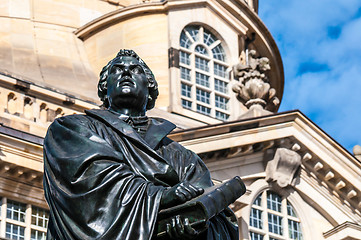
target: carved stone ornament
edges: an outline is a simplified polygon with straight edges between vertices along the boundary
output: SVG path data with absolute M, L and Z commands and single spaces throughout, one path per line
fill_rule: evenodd
M 269 60 L 267 57 L 256 58 L 256 51 L 251 49 L 245 57 L 245 61 L 241 58 L 240 62 L 233 67 L 234 73 L 235 78 L 239 80 L 239 83 L 235 84 L 232 89 L 237 95 L 237 99 L 241 102 L 248 108 L 255 106 L 260 107 L 264 109 L 269 105 L 277 106 L 280 102 L 276 96 L 276 90 L 270 86 L 267 76 L 266 77 L 265 72 L 271 69 L 270 67 Z
M 266 170 L 266 181 L 271 182 L 276 182 L 279 187 L 283 188 L 289 185 L 294 185 L 295 183 L 294 178 L 297 171 L 301 164 L 301 156 L 297 153 L 295 151 L 284 148 L 278 148 L 273 159 L 267 163 Z

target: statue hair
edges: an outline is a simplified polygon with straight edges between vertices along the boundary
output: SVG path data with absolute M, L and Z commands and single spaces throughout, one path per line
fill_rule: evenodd
M 108 79 L 110 69 L 114 62 L 120 58 L 120 57 L 127 56 L 136 58 L 139 62 L 144 71 L 148 81 L 148 87 L 149 95 L 147 104 L 146 109 L 149 110 L 153 108 L 156 100 L 159 94 L 158 85 L 154 76 L 151 70 L 146 64 L 133 50 L 121 49 L 118 53 L 115 58 L 110 61 L 107 65 L 103 67 L 102 71 L 100 73 L 100 78 L 98 84 L 98 95 L 101 101 L 103 102 L 102 107 L 107 108 L 109 107 L 109 102 L 107 94 L 107 77 Z

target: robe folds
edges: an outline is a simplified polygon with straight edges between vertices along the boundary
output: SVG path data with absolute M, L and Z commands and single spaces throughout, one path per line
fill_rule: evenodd
M 212 185 L 209 172 L 199 156 L 166 137 L 176 127 L 165 119 L 149 118 L 146 135 L 142 138 L 133 128 L 120 119 L 118 115 L 107 110 L 88 110 L 85 115 L 73 115 L 59 118 L 54 121 L 49 128 L 44 143 L 44 185 L 45 197 L 50 208 L 50 217 L 49 221 L 47 239 L 68 240 L 78 239 L 83 240 L 93 239 L 116 240 L 150 240 L 155 235 L 154 231 L 161 198 L 164 190 L 183 181 L 188 181 L 192 184 L 204 188 Z M 197 239 L 202 240 L 206 239 L 233 240 L 238 239 L 238 233 L 237 226 L 229 221 L 225 214 L 221 213 L 210 221 L 208 230 L 201 234 Z

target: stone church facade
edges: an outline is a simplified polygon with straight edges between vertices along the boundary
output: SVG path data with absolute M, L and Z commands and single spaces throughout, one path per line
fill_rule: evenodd
M 298 110 L 276 113 L 283 95 L 284 80 L 282 60 L 275 41 L 257 14 L 259 2 L 255 0 L 176 0 L 154 1 L 128 0 L 2 0 L 0 6 L 0 239 L 45 239 L 48 216 L 48 208 L 43 196 L 42 181 L 43 166 L 42 155 L 42 143 L 48 126 L 55 118 L 70 114 L 81 113 L 86 109 L 96 108 L 100 105 L 96 89 L 99 71 L 122 48 L 134 49 L 153 71 L 158 82 L 160 94 L 155 109 L 149 111 L 148 115 L 162 117 L 175 123 L 178 127 L 171 135 L 172 139 L 199 154 L 208 167 L 216 184 L 237 175 L 243 178 L 248 191 L 231 206 L 238 218 L 241 239 L 264 240 L 280 239 L 331 240 L 346 240 L 361 239 L 361 174 L 360 151 L 357 147 L 353 156 Z

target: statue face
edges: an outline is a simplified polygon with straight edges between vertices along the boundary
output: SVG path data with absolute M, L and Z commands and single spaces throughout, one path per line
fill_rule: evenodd
M 109 75 L 107 79 L 107 93 L 111 109 L 116 111 L 120 109 L 125 109 L 127 108 L 138 111 L 145 111 L 148 99 L 149 94 L 148 87 L 148 81 L 145 73 L 139 62 L 135 57 L 125 56 L 120 58 L 112 64 L 109 71 Z

